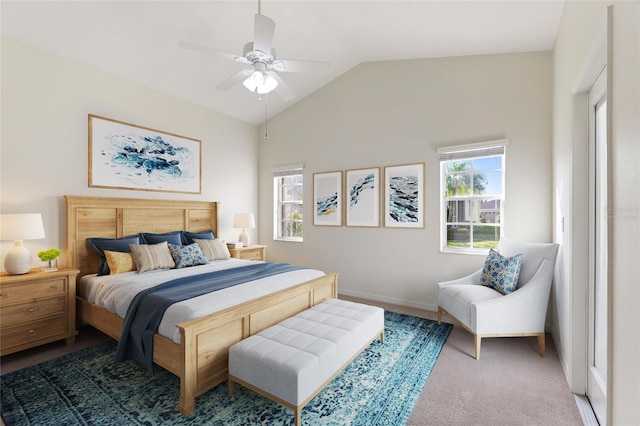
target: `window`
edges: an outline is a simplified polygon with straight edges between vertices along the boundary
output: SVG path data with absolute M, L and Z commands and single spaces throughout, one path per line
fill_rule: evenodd
M 274 240 L 291 241 L 303 242 L 303 165 L 293 165 L 275 168 L 273 172 L 274 180 Z
M 443 251 L 462 252 L 485 252 L 490 248 L 496 248 L 502 232 L 502 225 L 504 218 L 504 166 L 507 141 L 503 140 L 454 147 L 440 148 L 438 152 L 440 157 L 441 179 L 441 247 Z

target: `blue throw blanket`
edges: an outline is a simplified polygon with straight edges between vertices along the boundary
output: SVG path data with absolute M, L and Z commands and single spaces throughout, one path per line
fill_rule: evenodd
M 121 335 L 116 354 L 115 361 L 134 360 L 144 365 L 148 370 L 152 372 L 153 348 L 153 336 L 157 331 L 165 311 L 172 304 L 219 290 L 240 284 L 274 275 L 296 270 L 302 268 L 283 263 L 258 263 L 250 265 L 175 279 L 145 290 L 135 296 L 126 314 Z

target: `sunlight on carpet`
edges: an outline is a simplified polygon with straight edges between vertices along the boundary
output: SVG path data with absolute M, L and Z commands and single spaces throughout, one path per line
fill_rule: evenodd
M 196 410 L 189 416 L 183 417 L 178 413 L 179 381 L 177 377 L 156 366 L 152 375 L 132 361 L 114 364 L 115 342 L 110 342 L 64 356 L 41 364 L 1 376 L 2 417 L 7 426 L 63 424 L 68 425 L 202 425 L 293 425 L 293 411 L 238 385 L 233 396 L 228 395 L 226 382 L 196 398 Z M 452 325 L 385 311 L 385 343 L 376 340 L 304 407 L 302 414 L 303 425 L 402 425 L 406 423 L 451 330 Z

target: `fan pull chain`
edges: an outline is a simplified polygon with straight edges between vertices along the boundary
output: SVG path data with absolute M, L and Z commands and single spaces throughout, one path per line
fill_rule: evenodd
M 267 141 L 268 139 L 268 95 L 265 94 L 265 129 L 264 140 Z

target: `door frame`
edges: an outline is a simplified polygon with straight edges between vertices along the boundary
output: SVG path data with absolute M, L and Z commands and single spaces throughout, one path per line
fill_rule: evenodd
M 589 159 L 588 138 L 589 126 L 588 122 L 589 106 L 588 92 L 602 70 L 611 62 L 609 45 L 612 39 L 612 7 L 608 6 L 595 37 L 571 89 L 572 97 L 572 190 L 571 210 L 572 214 L 571 239 L 572 252 L 571 263 L 572 284 L 571 289 L 571 328 L 569 371 L 569 384 L 573 393 L 586 396 L 588 363 L 588 289 L 590 272 L 589 231 L 589 215 L 579 214 L 590 209 L 589 190 Z M 611 378 L 612 347 L 611 294 L 612 290 L 610 285 L 608 290 L 607 359 L 607 375 Z M 611 424 L 612 413 L 610 392 L 611 386 L 607 386 L 607 424 Z M 607 125 L 608 139 L 611 140 L 611 108 L 608 102 L 607 115 Z M 607 72 L 606 93 L 611 93 L 611 80 L 612 72 Z

